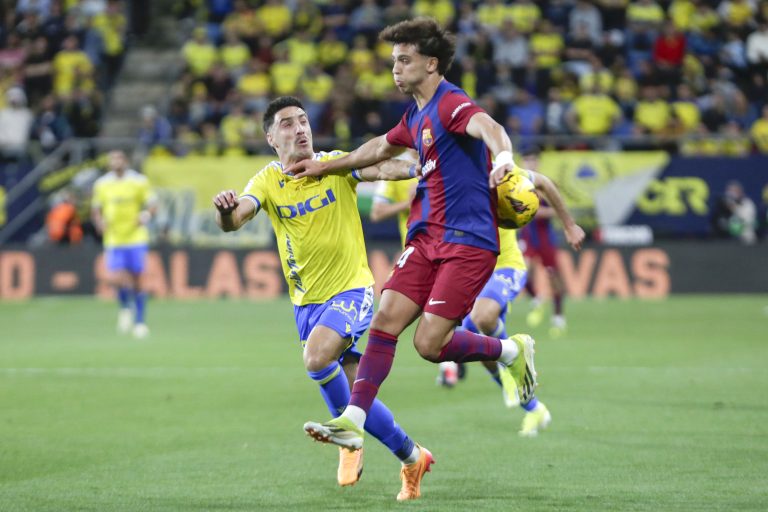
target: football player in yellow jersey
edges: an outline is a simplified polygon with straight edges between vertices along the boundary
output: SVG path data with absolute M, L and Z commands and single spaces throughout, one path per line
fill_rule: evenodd
M 118 331 L 125 333 L 132 331 L 135 338 L 145 338 L 150 333 L 145 321 L 146 295 L 143 289 L 142 276 L 144 270 L 149 240 L 147 225 L 151 219 L 155 208 L 149 183 L 146 177 L 129 168 L 127 156 L 121 151 L 113 151 L 108 154 L 108 165 L 109 171 L 95 182 L 93 191 L 92 208 L 92 216 L 95 227 L 102 234 L 105 251 L 105 260 L 109 281 L 116 287 L 120 310 L 118 316 Z M 131 309 L 133 302 L 135 311 Z
M 374 195 L 370 218 L 371 222 L 379 222 L 397 215 L 398 219 L 398 226 L 402 244 L 404 245 L 407 233 L 407 224 L 410 206 L 415 194 L 418 180 L 415 178 L 410 180 L 392 181 L 382 181 L 378 184 Z
M 508 306 L 524 288 L 527 278 L 527 268 L 521 251 L 518 245 L 516 231 L 512 229 L 499 228 L 500 252 L 493 274 L 478 296 L 470 313 L 462 322 L 462 327 L 469 331 L 502 338 L 506 337 L 506 315 Z M 509 376 L 508 372 L 501 371 L 497 362 L 483 361 L 484 365 L 496 383 L 502 386 L 505 404 L 511 408 L 520 405 L 526 412 L 519 435 L 528 437 L 537 435 L 538 431 L 547 427 L 551 421 L 551 416 L 546 406 L 535 397 L 523 405 L 516 396 L 511 396 L 509 392 L 516 390 L 514 383 L 505 383 L 504 380 Z M 449 366 L 443 367 L 441 362 L 440 384 L 451 386 L 457 381 L 451 380 L 456 371 Z
M 321 177 L 295 179 L 282 173 L 282 169 L 295 162 L 308 158 L 327 160 L 343 156 L 342 151 L 314 152 L 309 120 L 301 102 L 296 98 L 284 96 L 271 101 L 264 115 L 264 128 L 269 145 L 276 151 L 278 158 L 256 173 L 239 196 L 234 190 L 222 191 L 214 197 L 218 225 L 225 231 L 237 230 L 262 210 L 268 215 L 275 232 L 283 269 L 287 281 L 307 373 L 320 387 L 320 391 L 332 415 L 337 417 L 348 404 L 352 382 L 356 375 L 360 355 L 355 344 L 368 327 L 373 313 L 373 278 L 368 266 L 361 222 L 357 208 L 356 184 L 361 181 L 408 179 L 416 176 L 416 165 L 398 160 L 389 160 L 371 167 Z M 384 404 L 377 400 L 366 420 L 365 429 L 389 448 L 404 466 L 417 463 L 422 449 L 409 438 Z M 337 480 L 341 486 L 356 484 L 362 471 L 362 450 L 341 449 Z M 400 471 L 404 490 L 421 482 L 408 481 L 412 472 Z

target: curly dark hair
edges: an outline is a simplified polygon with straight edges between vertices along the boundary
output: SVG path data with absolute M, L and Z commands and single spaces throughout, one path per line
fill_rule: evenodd
M 271 101 L 268 105 L 263 118 L 263 128 L 265 133 L 267 133 L 271 127 L 274 121 L 275 114 L 279 111 L 286 107 L 293 106 L 304 109 L 302 102 L 298 98 L 291 96 L 281 96 Z
M 382 40 L 394 44 L 414 44 L 421 55 L 438 58 L 438 71 L 440 75 L 445 75 L 450 68 L 453 62 L 456 44 L 455 37 L 449 32 L 441 27 L 435 19 L 427 17 L 419 17 L 409 20 L 405 20 L 382 30 L 378 37 Z

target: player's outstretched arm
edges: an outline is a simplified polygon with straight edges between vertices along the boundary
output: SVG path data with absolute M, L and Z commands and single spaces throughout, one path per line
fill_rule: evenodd
M 372 222 L 377 223 L 396 216 L 401 212 L 406 211 L 410 208 L 412 200 L 408 198 L 408 200 L 401 201 L 394 203 L 389 203 L 382 201 L 374 201 L 370 213 L 369 218 Z
M 542 174 L 534 171 L 529 171 L 533 177 L 536 189 L 542 193 L 549 204 L 553 207 L 556 214 L 563 224 L 566 239 L 571 246 L 576 250 L 580 249 L 585 238 L 585 234 L 582 228 L 576 224 L 570 213 L 567 209 L 560 193 L 555 184 L 549 178 Z
M 466 133 L 475 138 L 483 140 L 486 145 L 490 150 L 494 158 L 494 167 L 491 172 L 489 178 L 489 186 L 494 189 L 501 181 L 505 174 L 512 171 L 514 167 L 512 151 L 512 144 L 510 139 L 504 128 L 485 112 L 478 112 L 471 117 L 466 127 Z
M 342 169 L 361 169 L 383 161 L 393 157 L 402 151 L 402 147 L 390 145 L 386 139 L 386 134 L 368 141 L 353 151 L 341 158 L 323 161 L 306 159 L 286 167 L 283 172 L 298 178 L 306 176 L 317 176 L 326 175 Z
M 228 190 L 218 193 L 213 199 L 213 203 L 216 208 L 216 220 L 217 224 L 223 231 L 228 232 L 237 230 L 256 214 L 256 205 L 250 200 L 240 201 L 237 194 L 234 190 Z
M 363 181 L 378 181 L 382 180 L 389 181 L 403 180 L 421 176 L 421 166 L 417 163 L 399 159 L 389 159 L 367 167 L 360 169 L 360 175 Z

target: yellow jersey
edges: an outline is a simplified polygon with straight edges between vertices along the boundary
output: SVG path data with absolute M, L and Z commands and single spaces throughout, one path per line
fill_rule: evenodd
M 634 120 L 636 124 L 646 129 L 654 134 L 661 134 L 668 126 L 671 115 L 669 104 L 663 100 L 659 99 L 652 101 L 642 100 L 638 102 L 635 108 Z
M 541 18 L 541 11 L 535 3 L 530 4 L 513 4 L 506 8 L 506 19 L 510 19 L 517 30 L 525 34 L 532 33 L 536 25 Z
M 578 97 L 573 101 L 572 106 L 578 117 L 578 121 L 581 132 L 588 135 L 603 135 L 608 133 L 611 129 L 614 120 L 620 116 L 621 112 L 617 103 L 609 96 L 602 94 L 585 94 Z
M 507 229 L 499 227 L 499 231 L 500 253 L 494 270 L 505 268 L 510 268 L 520 270 L 526 270 L 527 268 L 524 258 L 517 241 L 517 231 L 513 229 Z
M 114 172 L 109 172 L 97 180 L 94 185 L 92 205 L 100 209 L 104 224 L 103 242 L 106 248 L 147 244 L 149 240 L 149 234 L 146 227 L 139 222 L 139 213 L 151 202 L 151 191 L 148 179 L 134 170 L 128 169 L 121 178 Z
M 318 178 L 293 178 L 283 174 L 280 162 L 273 161 L 256 174 L 248 183 L 240 198 L 254 202 L 258 211 L 263 208 L 269 217 L 275 233 L 283 270 L 292 302 L 299 306 L 314 303 L 323 303 L 343 291 L 373 285 L 374 279 L 368 266 L 361 221 L 357 208 L 356 184 L 362 179 L 358 171 L 345 175 L 332 174 Z M 324 161 L 341 157 L 346 153 L 340 151 L 315 153 L 314 159 Z
M 418 178 L 405 180 L 385 181 L 379 182 L 373 198 L 374 201 L 381 201 L 392 204 L 408 200 L 412 197 L 411 191 L 418 183 Z M 404 246 L 408 228 L 407 225 L 409 214 L 409 208 L 398 213 L 398 225 L 401 237 L 401 242 Z
M 78 50 L 76 51 L 62 51 L 56 54 L 53 60 L 54 80 L 53 78 L 54 92 L 60 95 L 69 95 L 77 85 L 78 79 L 82 81 L 89 81 L 83 77 L 91 73 L 93 69 L 93 64 L 84 52 Z M 81 75 L 79 79 L 77 75 Z
M 768 119 L 764 118 L 761 118 L 754 122 L 750 130 L 750 134 L 758 150 L 762 153 L 768 153 Z

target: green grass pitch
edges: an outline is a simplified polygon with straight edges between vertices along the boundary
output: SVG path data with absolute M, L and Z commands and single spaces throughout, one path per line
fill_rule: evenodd
M 421 501 L 397 504 L 399 462 L 371 437 L 366 441 L 365 472 L 358 486 L 341 489 L 335 484 L 337 449 L 311 442 L 301 431 L 304 420 L 325 420 L 329 416 L 315 386 L 304 373 L 289 302 L 149 302 L 150 340 L 137 341 L 114 334 L 115 305 L 90 299 L 43 299 L 21 304 L 0 304 L 0 511 L 232 511 L 411 510 L 458 511 L 492 510 L 633 511 L 767 510 L 768 501 L 768 296 L 678 297 L 658 302 L 608 300 L 568 302 L 569 331 L 565 339 L 549 340 L 545 328 L 535 330 L 540 387 L 538 394 L 554 414 L 552 426 L 536 439 L 520 439 L 516 433 L 523 413 L 504 409 L 500 393 L 478 365 L 471 366 L 467 380 L 452 391 L 434 386 L 436 367 L 416 356 L 408 333 L 402 337 L 393 372 L 380 393 L 410 435 L 433 451 L 437 462 L 423 482 Z M 522 331 L 525 301 L 510 314 L 510 332 Z

